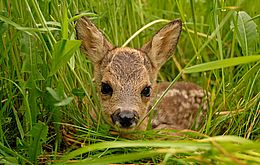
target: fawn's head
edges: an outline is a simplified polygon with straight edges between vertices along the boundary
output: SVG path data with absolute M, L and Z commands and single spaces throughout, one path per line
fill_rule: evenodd
M 182 24 L 180 20 L 175 20 L 169 23 L 157 32 L 150 41 L 145 44 L 141 49 L 123 48 L 119 48 L 113 47 L 111 43 L 107 40 L 98 28 L 86 17 L 82 17 L 77 21 L 76 30 L 78 39 L 82 40 L 81 49 L 92 62 L 94 66 L 94 77 L 100 96 L 103 109 L 103 114 L 109 123 L 114 126 L 124 129 L 134 129 L 145 116 L 148 111 L 149 104 L 153 95 L 157 74 L 160 68 L 172 54 L 176 47 L 181 30 Z M 141 127 L 135 129 L 145 129 L 148 122 L 145 122 L 139 126 Z

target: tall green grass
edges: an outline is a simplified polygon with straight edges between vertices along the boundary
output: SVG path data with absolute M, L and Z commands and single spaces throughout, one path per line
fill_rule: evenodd
M 192 163 L 205 164 L 260 164 L 259 136 L 260 132 L 259 116 L 260 112 L 260 57 L 259 25 L 260 27 L 259 10 L 260 2 L 256 0 L 246 1 L 224 0 L 203 1 L 191 0 L 159 1 L 151 0 L 119 1 L 115 0 L 101 1 L 68 0 L 64 1 L 55 0 L 49 1 L 25 0 L 0 0 L 0 7 L 0 102 L 0 163 L 13 164 L 63 163 L 86 164 L 133 163 L 188 164 Z M 211 95 L 207 117 L 204 125 L 197 131 L 183 131 L 165 130 L 160 133 L 150 130 L 121 135 L 109 130 L 109 126 L 104 124 L 101 115 L 98 121 L 90 124 L 89 109 L 100 110 L 100 105 L 92 79 L 92 65 L 79 51 L 80 41 L 75 40 L 75 20 L 84 15 L 90 17 L 115 46 L 127 46 L 139 48 L 166 22 L 176 18 L 181 18 L 184 23 L 183 30 L 174 59 L 168 61 L 161 70 L 158 80 L 174 82 L 176 77 L 186 81 L 192 81 L 204 87 Z

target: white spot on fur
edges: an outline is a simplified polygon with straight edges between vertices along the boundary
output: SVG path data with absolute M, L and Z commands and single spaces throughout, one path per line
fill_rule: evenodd
M 193 96 L 203 97 L 204 95 L 204 94 L 203 90 L 190 90 L 189 92 L 191 97 L 192 96 L 195 97 Z

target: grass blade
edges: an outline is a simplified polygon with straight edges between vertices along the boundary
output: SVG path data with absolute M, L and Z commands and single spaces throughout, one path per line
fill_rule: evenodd
M 54 49 L 53 55 L 52 66 L 50 73 L 50 76 L 56 73 L 60 67 L 64 66 L 70 59 L 77 49 L 80 47 L 81 41 L 75 40 L 67 40 L 63 39 L 55 44 Z
M 31 161 L 36 162 L 37 160 L 37 156 L 41 153 L 42 149 L 42 143 L 46 141 L 48 130 L 48 126 L 43 123 L 36 123 L 33 127 L 30 133 L 32 138 L 32 141 L 29 148 L 29 156 L 31 160 Z
M 118 163 L 127 162 L 135 160 L 138 160 L 150 157 L 150 158 L 159 154 L 161 154 L 157 151 L 149 151 L 145 152 L 133 153 L 125 154 L 115 155 L 102 158 L 92 160 L 86 159 L 82 161 L 80 161 L 76 163 L 71 163 L 74 165 L 81 165 L 85 164 L 92 165 L 105 165 L 113 163 Z M 69 163 L 68 164 L 72 164 L 70 163 Z M 68 163 L 64 163 L 66 164 Z
M 234 17 L 238 17 L 236 18 L 238 19 L 234 18 L 236 21 L 236 23 L 232 22 L 231 23 L 231 28 L 235 28 L 234 29 L 236 32 L 237 39 L 239 44 L 242 49 L 244 55 L 246 55 L 250 54 L 250 50 L 251 52 L 255 46 L 258 39 L 259 39 L 259 35 L 257 31 L 257 26 L 256 24 L 248 14 L 244 11 L 241 11 L 234 13 Z
M 220 69 L 222 68 L 234 66 L 242 64 L 246 64 L 247 63 L 260 61 L 260 55 L 251 55 L 253 56 L 240 57 L 232 58 L 221 60 L 214 61 L 205 63 L 192 66 L 184 69 L 183 72 L 186 73 L 193 73 L 207 71 L 216 69 Z
M 0 142 L 0 153 L 2 154 L 6 153 L 4 154 L 9 154 L 15 157 L 19 158 L 29 164 L 34 164 L 31 162 L 27 159 L 15 151 L 14 151 L 11 149 L 10 149 L 5 146 L 4 145 L 4 144 Z
M 194 148 L 209 149 L 210 145 L 205 143 L 186 142 L 168 141 L 138 141 L 128 141 L 124 142 L 122 141 L 118 141 L 116 142 L 109 142 L 97 143 L 89 146 L 83 147 L 71 152 L 63 157 L 62 160 L 67 160 L 72 159 L 79 155 L 89 152 L 97 150 L 100 150 L 110 148 L 116 148 L 135 147 L 162 147 L 181 148 L 185 148 L 189 149 Z

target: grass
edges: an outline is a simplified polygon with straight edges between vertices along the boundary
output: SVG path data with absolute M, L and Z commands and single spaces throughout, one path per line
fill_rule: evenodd
M 259 57 L 260 51 L 259 28 L 260 24 L 259 1 L 255 0 L 248 1 L 222 0 L 204 1 L 191 0 L 159 1 L 151 0 L 147 1 L 135 0 L 120 1 L 112 0 L 107 1 L 59 0 L 46 1 L 26 0 L 1 0 L 0 5 L 0 67 L 1 71 L 0 80 L 0 163 L 13 164 L 39 164 L 44 163 L 71 164 L 107 164 L 111 163 L 164 164 L 260 164 L 259 140 L 260 130 L 259 118 L 260 110 L 260 61 Z M 88 110 L 92 108 L 96 110 L 100 109 L 100 104 L 92 80 L 92 65 L 79 50 L 80 42 L 75 39 L 74 21 L 82 15 L 89 16 L 105 34 L 109 40 L 117 46 L 127 46 L 139 48 L 166 22 L 176 18 L 181 18 L 184 23 L 183 30 L 174 59 L 167 62 L 160 72 L 159 80 L 173 82 L 178 79 L 194 82 L 204 87 L 211 95 L 207 119 L 199 131 L 177 131 L 177 136 L 171 136 L 176 130 L 165 130 L 160 134 L 156 131 L 150 130 L 121 135 L 109 130 L 109 126 L 103 123 L 102 117 L 95 124 L 90 124 Z

